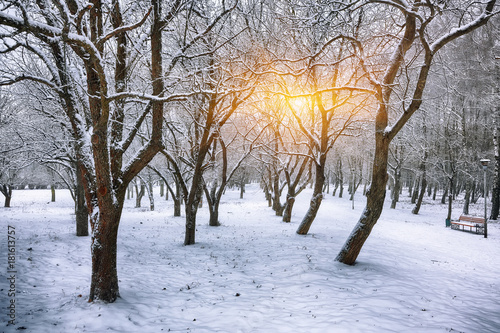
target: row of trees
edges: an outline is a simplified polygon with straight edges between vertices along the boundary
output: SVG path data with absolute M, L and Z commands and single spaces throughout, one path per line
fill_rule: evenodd
M 391 166 L 394 182 L 394 194 L 398 193 L 399 176 L 409 157 L 417 159 L 421 193 L 425 192 L 430 162 L 448 176 L 450 189 L 457 187 L 458 165 L 470 151 L 486 151 L 490 146 L 474 146 L 488 141 L 485 133 L 481 140 L 470 139 L 469 131 L 475 135 L 481 130 L 468 127 L 487 119 L 484 112 L 474 112 L 469 97 L 449 97 L 459 79 L 442 83 L 454 61 L 467 61 L 473 55 L 454 56 L 437 51 L 486 24 L 498 9 L 494 0 L 483 3 L 458 1 L 353 0 L 316 2 L 311 0 L 267 1 L 259 0 L 205 1 L 183 0 L 165 1 L 67 0 L 1 0 L 0 29 L 2 66 L 0 84 L 16 109 L 27 116 L 9 128 L 18 134 L 19 140 L 13 140 L 1 149 L 7 153 L 29 148 L 37 152 L 32 159 L 73 180 L 78 225 L 91 225 L 92 280 L 89 300 L 115 301 L 119 294 L 116 260 L 118 229 L 128 186 L 147 169 L 165 181 L 180 211 L 180 200 L 185 201 L 186 229 L 184 245 L 195 244 L 196 214 L 204 194 L 210 209 L 210 225 L 218 225 L 218 208 L 225 185 L 237 178 L 244 183 L 250 157 L 259 170 L 264 191 L 275 212 L 289 222 L 294 200 L 308 182 L 314 183 L 310 207 L 297 232 L 305 235 L 313 222 L 332 173 L 341 185 L 346 165 L 350 170 L 352 196 L 364 178 L 369 184 L 366 209 L 336 259 L 352 265 L 381 213 Z M 424 118 L 405 126 L 420 108 Z M 42 139 L 27 128 L 38 122 Z M 424 88 L 433 86 L 430 100 L 424 100 Z M 8 107 L 2 107 L 2 117 L 14 117 Z M 287 188 L 286 203 L 280 203 L 283 188 Z M 16 159 L 6 158 L 1 163 L 6 166 Z M 454 135 L 463 135 L 458 147 Z

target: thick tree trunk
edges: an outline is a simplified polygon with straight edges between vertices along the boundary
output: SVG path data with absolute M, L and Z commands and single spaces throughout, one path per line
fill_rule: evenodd
M 174 203 L 174 216 L 177 217 L 181 216 L 181 208 L 182 198 L 180 197 L 176 197 L 173 199 Z
M 94 230 L 92 234 L 92 243 L 91 247 L 92 253 L 92 271 L 89 301 L 100 300 L 107 302 L 113 302 L 120 296 L 119 292 L 117 270 L 117 236 L 122 207 L 110 207 L 107 209 L 101 209 L 98 217 L 99 221 L 96 221 L 97 230 Z
M 185 208 L 186 217 L 185 236 L 184 245 L 191 245 L 195 244 L 196 226 L 197 204 L 190 204 L 186 203 L 186 210 Z
M 212 204 L 208 205 L 209 207 L 210 216 L 209 221 L 209 226 L 220 226 L 219 217 L 219 203 L 217 202 L 213 202 Z
M 293 208 L 295 201 L 295 197 L 293 196 L 288 196 L 287 194 L 287 200 L 285 206 L 284 212 L 283 213 L 283 217 L 282 221 L 285 222 L 291 222 L 291 217 Z

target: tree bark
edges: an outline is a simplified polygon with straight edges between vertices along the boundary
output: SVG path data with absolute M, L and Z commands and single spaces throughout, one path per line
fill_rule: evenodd
M 102 207 L 95 223 L 97 230 L 94 231 L 92 237 L 92 272 L 89 302 L 96 300 L 102 300 L 109 303 L 113 302 L 120 296 L 119 291 L 117 271 L 117 241 L 118 229 L 122 208 L 119 206 L 115 208 L 111 207 L 103 210 Z
M 493 119 L 494 121 L 494 133 L 493 137 L 494 147 L 494 179 L 492 193 L 492 205 L 491 209 L 490 220 L 497 220 L 500 212 L 500 124 L 498 124 L 499 120 L 500 107 L 497 107 L 497 109 Z M 496 65 L 497 74 L 500 80 L 500 69 L 499 60 L 497 60 Z M 500 96 L 500 84 L 497 83 L 497 96 Z
M 423 174 L 421 179 L 420 186 L 420 190 L 416 204 L 413 210 L 412 211 L 413 214 L 418 214 L 422 204 L 426 189 L 427 186 L 427 182 L 425 174 Z
M 56 196 L 55 185 L 52 184 L 50 187 L 51 191 L 51 202 L 55 202 L 56 200 Z
M 295 201 L 295 197 L 287 195 L 287 198 L 284 211 L 283 213 L 283 217 L 282 221 L 287 223 L 291 222 L 291 217 L 293 208 Z
M 322 201 L 323 197 L 322 189 L 325 180 L 324 169 L 324 163 L 316 164 L 315 181 L 313 192 L 309 208 L 307 212 L 297 230 L 297 234 L 303 235 L 307 234 L 316 216 Z
M 150 204 L 150 211 L 154 211 L 155 207 L 154 204 L 154 200 L 153 185 L 152 181 L 149 181 L 148 184 L 148 196 Z
M 211 205 L 209 205 L 210 218 L 209 219 L 209 226 L 220 226 L 219 217 L 219 207 L 218 202 Z
M 79 163 L 77 163 L 76 174 L 76 188 L 75 192 L 76 206 L 75 217 L 76 215 L 76 236 L 89 236 L 89 219 L 88 208 L 86 207 L 85 196 L 85 192 L 83 184 L 82 175 L 80 171 Z
M 0 191 L 4 196 L 5 197 L 4 206 L 6 208 L 10 208 L 11 201 L 12 195 L 12 186 L 10 185 L 4 184 L 0 184 Z
M 422 172 L 421 176 L 420 185 L 420 191 L 414 208 L 412 211 L 413 214 L 418 214 L 419 211 L 421 207 L 426 190 L 427 186 L 426 168 L 426 164 L 428 155 L 427 151 L 425 151 L 423 160 L 422 161 L 420 165 L 420 171 Z M 424 128 L 424 134 L 425 132 L 425 126 Z
M 140 189 L 139 191 L 139 187 L 137 184 L 135 185 L 136 195 L 136 203 L 135 208 L 140 208 L 142 199 L 145 193 L 145 185 L 141 183 L 140 185 Z
M 187 202 L 186 204 L 186 215 L 185 236 L 184 245 L 191 245 L 195 244 L 196 226 L 196 224 L 197 204 L 193 205 L 196 206 L 191 208 L 193 209 L 188 209 L 189 204 Z
M 468 184 L 466 189 L 464 201 L 463 212 L 462 210 L 463 215 L 467 215 L 469 214 L 469 210 L 471 195 L 471 186 L 472 185 Z
M 397 203 L 398 201 L 399 203 L 399 198 L 401 190 L 401 168 L 398 166 L 395 171 L 394 176 L 394 185 L 392 193 L 392 199 L 390 208 L 395 210 Z

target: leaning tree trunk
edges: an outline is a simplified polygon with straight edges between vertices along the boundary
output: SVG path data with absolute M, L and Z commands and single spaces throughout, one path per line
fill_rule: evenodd
M 413 214 L 418 214 L 419 211 L 421 207 L 426 190 L 427 185 L 427 181 L 425 175 L 425 173 L 422 177 L 420 185 L 420 192 L 415 206 L 413 210 L 412 211 Z
M 371 187 L 367 194 L 367 203 L 363 213 L 357 224 L 336 258 L 336 260 L 352 266 L 355 262 L 365 242 L 379 218 L 382 212 L 384 202 L 386 194 L 386 187 L 388 179 L 387 168 L 390 139 L 385 135 L 383 131 L 376 131 L 376 146 L 373 167 Z
M 324 167 L 323 163 L 319 163 L 321 164 L 316 164 L 315 183 L 313 192 L 309 208 L 307 212 L 297 230 L 297 234 L 306 235 L 308 232 L 316 216 L 322 201 L 323 197 L 322 191 L 325 178 L 324 171 Z

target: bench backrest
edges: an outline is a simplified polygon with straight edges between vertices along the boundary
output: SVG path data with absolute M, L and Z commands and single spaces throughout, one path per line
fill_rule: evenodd
M 484 223 L 485 219 L 480 217 L 474 217 L 462 215 L 459 219 L 460 221 L 464 221 L 476 223 Z

